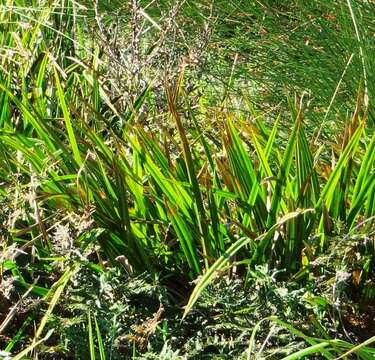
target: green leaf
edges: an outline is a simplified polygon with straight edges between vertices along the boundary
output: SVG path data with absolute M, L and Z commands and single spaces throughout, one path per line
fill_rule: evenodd
M 62 110 L 68 136 L 69 141 L 73 152 L 74 158 L 78 165 L 82 165 L 82 161 L 81 156 L 75 136 L 69 111 L 65 100 L 65 96 L 63 91 L 61 85 L 57 69 L 54 66 L 54 70 L 57 92 L 58 97 L 59 101 L 59 104 Z

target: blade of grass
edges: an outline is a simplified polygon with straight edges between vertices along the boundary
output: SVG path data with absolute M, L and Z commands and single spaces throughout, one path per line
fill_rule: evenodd
M 91 316 L 90 311 L 87 316 L 88 316 L 88 333 L 89 347 L 90 359 L 92 360 L 96 360 L 95 351 L 95 347 L 93 334 Z
M 62 89 L 58 72 L 55 65 L 54 70 L 57 93 L 59 101 L 59 104 L 62 110 L 69 141 L 72 148 L 73 153 L 76 163 L 80 166 L 82 165 L 82 161 L 81 156 L 76 139 L 74 132 L 70 115 L 65 99 L 64 93 Z

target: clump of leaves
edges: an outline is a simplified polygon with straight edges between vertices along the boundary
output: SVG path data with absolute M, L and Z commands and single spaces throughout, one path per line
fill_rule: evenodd
M 61 302 L 50 325 L 56 328 L 59 338 L 54 340 L 58 343 L 63 344 L 62 354 L 76 354 L 77 358 L 89 358 L 91 349 L 87 346 L 89 329 L 88 317 L 94 319 L 100 332 L 104 351 L 110 358 L 119 359 L 132 354 L 133 346 L 139 347 L 141 351 L 145 350 L 150 337 L 154 335 L 155 329 L 163 314 L 163 308 L 170 300 L 164 288 L 158 284 L 158 280 L 146 275 L 134 277 L 121 273 L 118 268 L 108 268 L 104 271 L 99 270 L 91 264 L 91 266 L 83 266 L 76 272 L 62 297 Z

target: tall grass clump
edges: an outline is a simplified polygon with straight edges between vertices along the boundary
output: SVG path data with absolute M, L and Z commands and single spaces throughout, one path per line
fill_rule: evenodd
M 0 333 L 13 322 L 19 326 L 8 331 L 13 335 L 1 340 L 2 348 L 21 359 L 59 341 L 53 317 L 64 316 L 64 303 L 75 302 L 74 311 L 87 311 L 80 321 L 88 335 L 88 357 L 106 359 L 106 351 L 113 348 L 113 338 L 126 321 L 120 317 L 127 311 L 133 312 L 130 299 L 116 316 L 110 332 L 99 305 L 82 297 L 82 306 L 75 304 L 77 279 L 82 269 L 89 271 L 102 289 L 106 289 L 103 274 L 116 266 L 129 282 L 146 273 L 167 291 L 170 303 L 187 305 L 179 314 L 188 321 L 190 314 L 218 276 L 241 277 L 244 286 L 254 286 L 263 276 L 258 269 L 271 269 L 276 273 L 268 285 L 290 281 L 306 287 L 315 278 L 326 277 L 337 286 L 350 278 L 359 301 L 367 302 L 373 298 L 375 189 L 375 139 L 373 130 L 371 64 L 372 41 L 366 32 L 359 32 L 371 15 L 365 2 L 330 3 L 320 8 L 320 1 L 305 5 L 297 1 L 287 5 L 256 2 L 244 16 L 257 24 L 261 20 L 274 26 L 273 35 L 280 30 L 275 17 L 299 28 L 288 37 L 286 49 L 277 47 L 271 40 L 252 40 L 248 45 L 260 50 L 256 59 L 260 64 L 271 53 L 291 63 L 275 60 L 265 65 L 256 81 L 276 92 L 278 84 L 288 84 L 296 94 L 307 85 L 311 94 L 293 95 L 289 92 L 285 106 L 274 112 L 260 106 L 243 92 L 234 94 L 228 85 L 216 85 L 223 95 L 216 106 L 211 106 L 216 99 L 200 88 L 204 78 L 199 78 L 197 89 L 190 85 L 205 67 L 213 62 L 210 41 L 226 31 L 233 3 L 225 7 L 229 17 L 213 18 L 225 5 L 211 3 L 209 16 L 204 4 L 178 2 L 166 12 L 163 7 L 132 0 L 124 10 L 124 16 L 114 27 L 110 4 L 78 3 L 74 1 L 34 2 L 3 0 L 0 4 L 0 181 L 1 297 L 4 301 L 3 324 Z M 307 335 L 278 317 L 272 316 L 264 320 L 303 340 L 309 346 L 285 357 L 295 359 L 317 353 L 329 359 L 355 353 L 360 359 L 371 359 L 373 338 L 355 347 L 348 338 L 332 339 L 318 321 L 319 337 Z M 160 305 L 132 338 L 133 353 L 145 351 L 145 344 L 157 330 L 165 309 Z M 304 57 L 318 36 L 299 22 L 310 16 L 313 27 L 320 26 L 326 48 L 313 50 L 314 65 L 298 61 L 289 51 L 298 51 L 302 34 L 307 38 L 299 55 Z M 189 21 L 174 22 L 200 10 L 202 16 L 197 23 L 204 34 L 202 41 L 189 46 L 177 42 L 186 30 L 196 40 Z M 324 21 L 315 13 L 319 10 L 336 17 L 340 34 L 350 30 L 342 44 L 333 35 L 330 18 Z M 252 319 L 253 325 L 248 334 L 248 358 L 255 352 L 255 337 L 261 325 Z M 322 134 L 328 114 L 338 114 L 338 131 Z M 315 96 L 324 110 L 310 119 L 309 104 Z M 345 64 L 346 55 L 331 64 L 338 46 L 350 52 L 350 63 Z M 103 300 L 111 310 L 120 294 L 113 289 L 114 296 Z M 31 299 L 23 317 L 15 315 L 26 299 Z M 115 46 L 131 39 L 129 48 L 117 51 Z M 338 297 L 334 297 L 330 309 L 337 310 Z M 246 4 L 239 1 L 235 11 L 243 11 Z M 324 78 L 327 82 L 326 93 L 319 90 Z M 294 76 L 285 77 L 285 69 L 292 69 Z M 233 96 L 241 106 L 233 110 Z M 92 286 L 86 294 L 88 298 L 95 292 Z M 296 11 L 296 19 L 289 20 L 292 10 Z M 314 298 L 318 307 L 327 304 Z M 242 39 L 231 34 L 228 41 Z M 159 293 L 158 300 L 162 304 L 164 293 Z M 164 63 L 169 68 L 160 76 Z M 236 76 L 234 63 L 230 77 Z M 217 25 L 216 34 L 208 28 Z M 326 65 L 315 64 L 319 58 Z

